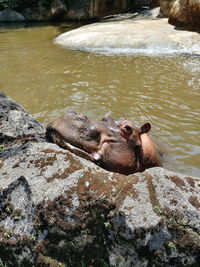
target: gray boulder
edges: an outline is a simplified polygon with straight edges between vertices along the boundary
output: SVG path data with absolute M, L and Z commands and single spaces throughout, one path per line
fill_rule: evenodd
M 6 95 L 1 92 L 0 93 L 0 143 L 5 143 L 9 141 L 10 140 L 16 140 L 25 136 L 30 135 L 34 136 L 43 134 L 45 131 L 42 125 L 41 125 L 35 120 L 23 109 L 21 105 L 7 97 Z
M 191 29 L 192 29 L 198 32 L 199 32 L 200 24 L 200 2 L 195 0 L 189 0 L 191 1 L 184 0 L 180 1 L 170 0 L 161 0 L 160 2 L 161 8 L 161 12 L 168 17 L 169 17 L 169 22 L 174 25 L 178 27 L 189 26 L 191 31 Z
M 108 172 L 90 162 L 78 157 L 54 144 L 47 142 L 41 135 L 42 129 L 36 124 L 34 138 L 25 132 L 23 139 L 17 133 L 10 142 L 6 144 L 0 154 L 0 259 L 9 266 L 92 266 L 96 267 L 105 266 L 200 266 L 200 179 L 177 174 L 161 168 L 152 168 L 142 173 L 126 176 L 115 173 Z M 4 102 L 5 116 L 1 115 L 1 123 L 5 123 L 9 108 L 14 106 L 21 115 L 17 120 L 22 120 L 21 124 L 27 125 L 33 121 L 30 115 L 25 116 L 25 112 L 23 108 L 1 93 L 0 103 Z M 1 136 L 7 138 L 7 127 L 1 129 Z
M 93 52 L 114 53 L 123 53 L 128 54 L 132 53 L 169 54 L 176 54 L 186 53 L 199 55 L 200 47 L 200 35 L 196 32 L 181 30 L 176 30 L 173 26 L 169 24 L 167 18 L 155 18 L 154 15 L 158 14 L 158 10 L 154 13 L 155 8 L 153 11 L 145 12 L 137 17 L 136 18 L 118 21 L 108 22 L 100 22 L 87 25 L 78 28 L 61 34 L 54 39 L 55 43 L 65 48 L 69 48 Z
M 0 11 L 0 22 L 21 22 L 26 20 L 24 16 L 21 14 L 13 10 L 9 9 L 4 9 L 6 10 Z
M 51 10 L 52 14 L 54 17 L 61 16 L 67 11 L 67 8 L 63 0 L 52 0 L 51 3 Z

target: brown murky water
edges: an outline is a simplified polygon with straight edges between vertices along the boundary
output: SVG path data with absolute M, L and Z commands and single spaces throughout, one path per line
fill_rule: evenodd
M 140 124 L 147 121 L 151 121 L 153 134 L 163 148 L 165 156 L 164 161 L 164 167 L 174 171 L 200 177 L 200 56 L 169 56 L 127 55 L 107 55 L 63 49 L 54 45 L 52 41 L 58 34 L 78 26 L 74 24 L 58 24 L 56 25 L 35 25 L 27 27 L 0 27 L 0 90 L 21 103 L 36 119 L 45 124 L 57 115 L 68 109 L 84 112 L 91 117 L 101 116 L 109 111 L 116 117 L 124 115 L 133 119 Z

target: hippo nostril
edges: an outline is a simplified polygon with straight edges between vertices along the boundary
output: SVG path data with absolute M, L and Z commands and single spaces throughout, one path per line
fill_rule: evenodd
M 99 142 L 100 140 L 101 135 L 99 131 L 96 130 L 96 128 L 92 128 L 94 129 L 91 129 L 90 136 L 91 139 L 96 141 Z

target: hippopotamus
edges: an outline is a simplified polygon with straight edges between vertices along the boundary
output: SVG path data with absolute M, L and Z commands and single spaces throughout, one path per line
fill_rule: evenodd
M 105 169 L 109 171 L 115 172 L 127 175 L 137 172 L 141 172 L 148 168 L 162 165 L 161 154 L 157 146 L 148 133 L 151 128 L 151 124 L 148 122 L 139 127 L 137 127 L 132 121 L 125 118 L 115 119 L 108 115 L 104 116 L 102 119 L 96 120 L 89 120 L 87 116 L 81 113 L 77 113 L 72 111 L 68 111 L 55 119 L 46 127 L 46 138 L 64 148 L 69 150 L 77 155 L 93 162 Z

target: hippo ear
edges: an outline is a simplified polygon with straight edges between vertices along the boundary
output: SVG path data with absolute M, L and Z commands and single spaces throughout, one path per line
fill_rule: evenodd
M 101 120 L 102 121 L 107 122 L 112 121 L 110 122 L 114 122 L 114 120 L 111 116 L 111 111 L 110 111 L 106 114 L 105 115 Z
M 150 123 L 146 123 L 142 125 L 140 129 L 141 131 L 140 135 L 141 134 L 146 133 L 150 131 L 151 127 L 151 124 Z

